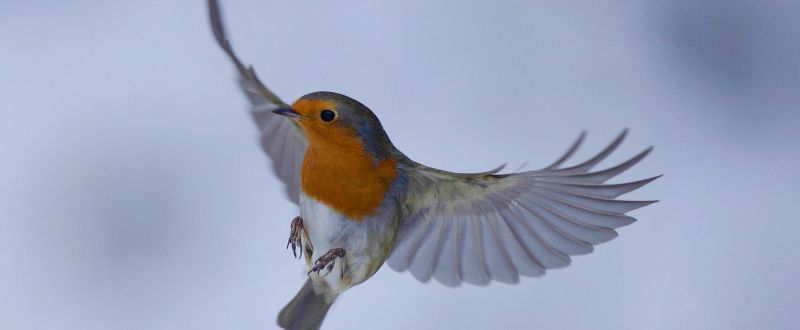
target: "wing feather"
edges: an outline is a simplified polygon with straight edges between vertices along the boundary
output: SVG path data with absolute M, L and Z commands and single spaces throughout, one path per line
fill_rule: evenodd
M 628 212 L 654 203 L 656 201 L 636 201 L 609 199 L 583 196 L 576 194 L 570 194 L 552 190 L 546 189 L 537 189 L 532 192 L 538 195 L 546 195 L 560 201 L 563 201 L 586 208 L 586 209 L 605 213 L 623 215 Z
M 518 273 L 514 265 L 508 252 L 505 248 L 497 228 L 496 227 L 500 224 L 492 211 L 492 213 L 486 213 L 486 220 L 482 222 L 483 228 L 482 232 L 485 239 L 485 251 L 487 258 L 492 264 L 489 269 L 491 274 L 492 279 L 506 283 L 517 283 L 519 279 Z
M 575 193 L 584 196 L 612 199 L 639 188 L 656 179 L 661 176 L 656 176 L 646 179 L 632 182 L 617 184 L 595 184 L 591 183 L 585 184 L 576 183 L 554 182 L 541 181 L 537 183 L 537 186 L 543 187 L 566 193 Z
M 652 147 L 646 149 L 632 158 L 621 164 L 608 169 L 595 172 L 591 172 L 565 175 L 560 175 L 561 173 L 551 176 L 539 175 L 542 176 L 540 180 L 561 182 L 584 183 L 603 183 L 609 180 L 635 165 L 645 157 L 652 149 Z
M 542 198 L 538 200 L 539 204 L 560 211 L 558 212 L 572 219 L 581 219 L 581 221 L 589 225 L 608 228 L 618 228 L 635 222 L 635 219 L 629 216 L 605 213 L 580 207 L 567 202 L 561 201 L 545 196 L 541 196 Z
M 274 172 L 284 184 L 287 197 L 295 203 L 299 203 L 300 183 L 300 172 L 304 155 L 307 148 L 307 141 L 305 135 L 297 124 L 286 118 L 272 113 L 275 108 L 288 106 L 259 80 L 252 66 L 245 66 L 235 53 L 226 35 L 219 6 L 216 0 L 208 0 L 209 16 L 213 34 L 218 44 L 229 57 L 237 69 L 239 85 L 251 105 L 250 109 L 255 123 L 260 131 L 260 139 L 262 148 L 271 160 Z
M 538 217 L 558 228 L 560 232 L 580 242 L 587 243 L 592 245 L 605 242 L 617 236 L 616 232 L 610 229 L 597 226 L 593 226 L 568 217 L 549 207 L 543 206 L 538 203 L 533 203 L 529 207 L 534 213 Z M 571 245 L 563 248 L 558 248 L 559 251 L 568 253 L 567 249 L 571 248 Z
M 544 268 L 528 250 L 524 247 L 518 234 L 513 228 L 506 218 L 502 215 L 500 211 L 496 211 L 495 216 L 498 222 L 498 226 L 501 237 L 505 249 L 508 253 L 519 275 L 526 276 L 540 276 L 544 274 Z
M 468 283 L 476 285 L 485 285 L 489 283 L 491 279 L 486 262 L 482 243 L 480 225 L 481 221 L 478 215 L 472 215 L 463 219 L 467 222 L 465 240 L 465 248 L 463 252 L 461 261 L 462 267 L 460 271 L 463 275 L 463 280 Z
M 460 278 L 458 274 L 459 267 L 458 262 L 458 255 L 457 251 L 459 234 L 458 222 L 450 219 L 443 219 L 442 222 L 446 222 L 443 234 L 443 240 L 441 248 L 438 252 L 433 262 L 435 267 L 434 274 L 434 278 L 438 281 L 448 286 L 457 286 L 460 282 Z
M 435 227 L 427 233 L 418 251 L 415 252 L 411 259 L 409 270 L 415 278 L 422 282 L 428 282 L 432 276 L 435 265 L 435 260 L 441 247 L 442 233 L 446 223 L 439 218 L 438 221 L 432 221 Z
M 570 158 L 578 149 L 584 140 L 586 135 L 586 131 L 583 131 L 576 140 L 571 146 L 560 158 L 550 165 L 545 168 L 545 170 L 553 170 L 558 169 L 558 167 Z
M 574 154 L 585 138 L 584 132 L 559 159 L 544 169 L 510 174 L 498 174 L 500 169 L 479 173 L 453 173 L 430 168 L 406 159 L 401 168 L 409 177 L 409 193 L 405 202 L 409 214 L 401 224 L 396 245 L 389 259 L 389 266 L 398 271 L 409 269 L 418 280 L 427 281 L 432 277 L 448 286 L 455 286 L 463 282 L 484 286 L 491 281 L 517 283 L 520 276 L 542 276 L 547 269 L 565 267 L 571 263 L 571 256 L 591 253 L 596 245 L 611 240 L 618 235 L 615 229 L 637 221 L 625 213 L 656 202 L 619 200 L 617 198 L 649 183 L 661 176 L 624 183 L 604 183 L 640 162 L 653 148 L 648 148 L 630 159 L 608 169 L 591 172 L 593 168 L 615 151 L 626 137 L 626 129 L 600 152 L 588 160 L 571 167 L 560 168 Z
M 569 257 L 556 248 L 556 246 L 565 247 L 582 243 L 574 238 L 564 234 L 551 224 L 544 221 L 528 210 L 524 208 L 518 207 L 519 212 L 515 215 L 506 215 L 506 219 L 513 220 L 509 222 L 515 225 L 519 225 L 516 229 L 521 233 L 521 237 L 525 238 L 526 245 L 531 252 L 545 269 L 563 267 L 569 264 Z
M 387 261 L 394 270 L 402 271 L 408 270 L 410 264 L 414 253 L 419 250 L 425 235 L 428 231 L 428 227 L 430 227 L 431 223 L 430 221 L 425 221 L 416 226 L 408 226 L 403 234 L 406 239 L 396 242 L 392 250 L 392 255 L 395 257 Z
M 608 157 L 623 141 L 627 134 L 627 129 L 626 129 L 621 133 L 603 150 L 595 156 L 584 162 L 575 166 L 557 170 L 558 173 L 566 174 L 567 173 L 584 173 L 588 171 L 600 162 Z

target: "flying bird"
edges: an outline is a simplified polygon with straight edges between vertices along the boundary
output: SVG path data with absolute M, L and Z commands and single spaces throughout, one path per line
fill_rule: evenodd
M 656 202 L 617 200 L 619 196 L 644 186 L 660 176 L 633 182 L 612 184 L 606 182 L 635 165 L 651 151 L 651 147 L 620 164 L 604 170 L 592 171 L 593 167 L 610 155 L 624 139 L 627 131 L 623 131 L 613 142 L 595 156 L 577 165 L 566 167 L 561 166 L 575 153 L 584 138 L 584 132 L 555 163 L 539 170 L 501 174 L 502 167 L 482 173 L 456 173 L 432 168 L 411 160 L 393 145 L 375 114 L 365 105 L 345 95 L 322 91 L 304 95 L 289 106 L 262 84 L 252 66 L 245 66 L 234 52 L 225 33 L 217 0 L 208 0 L 210 22 L 215 39 L 236 67 L 240 87 L 250 102 L 253 119 L 260 130 L 260 143 L 272 162 L 274 171 L 284 184 L 287 197 L 300 207 L 300 215 L 291 220 L 288 244 L 295 256 L 304 259 L 308 278 L 299 292 L 279 313 L 277 325 L 289 329 L 315 329 L 320 327 L 327 311 L 338 295 L 371 277 L 385 263 L 398 272 L 408 271 L 421 283 L 433 279 L 447 286 L 457 286 L 464 282 L 483 286 L 491 282 L 517 283 L 521 276 L 543 276 L 546 270 L 570 265 L 570 256 L 590 253 L 596 245 L 617 237 L 616 228 L 630 224 L 636 220 L 625 213 Z

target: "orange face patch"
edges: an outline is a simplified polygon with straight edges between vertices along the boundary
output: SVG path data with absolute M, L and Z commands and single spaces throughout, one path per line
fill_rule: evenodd
M 301 98 L 292 105 L 293 109 L 300 114 L 303 118 L 298 120 L 298 124 L 302 127 L 309 139 L 310 144 L 326 139 L 329 140 L 333 139 L 337 140 L 352 134 L 348 128 L 337 125 L 334 125 L 335 120 L 332 122 L 325 122 L 321 120 L 320 116 L 323 110 L 328 110 L 337 111 L 335 102 L 328 100 L 309 100 Z
M 293 104 L 293 108 L 305 118 L 297 121 L 306 133 L 309 145 L 304 159 L 301 176 L 301 188 L 305 194 L 316 199 L 355 221 L 361 221 L 376 211 L 397 175 L 396 160 L 389 158 L 376 164 L 373 158 L 364 152 L 364 145 L 352 128 L 332 122 L 324 122 L 319 117 L 322 110 L 337 110 L 333 101 L 307 100 L 301 99 Z
M 310 100 L 301 98 L 295 102 L 292 106 L 292 108 L 303 116 L 309 119 L 315 119 L 319 118 L 319 113 L 323 110 L 336 110 L 335 102 L 328 100 Z

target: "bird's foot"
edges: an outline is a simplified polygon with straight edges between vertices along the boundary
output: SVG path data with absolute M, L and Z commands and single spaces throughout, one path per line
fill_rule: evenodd
M 303 251 L 302 244 L 302 233 L 304 229 L 303 221 L 302 217 L 298 216 L 292 220 L 290 227 L 291 229 L 287 245 L 287 250 L 291 246 L 292 251 L 295 258 L 302 258 Z M 296 250 L 299 245 L 301 247 L 299 257 Z
M 334 269 L 336 258 L 345 258 L 345 250 L 341 248 L 335 248 L 330 250 L 315 261 L 314 265 L 308 273 L 309 275 L 314 272 L 321 276 L 326 276 Z M 344 274 L 344 270 L 345 266 L 342 264 L 341 270 L 342 274 L 341 275 L 343 278 Z M 322 274 L 319 273 L 325 268 L 326 273 Z

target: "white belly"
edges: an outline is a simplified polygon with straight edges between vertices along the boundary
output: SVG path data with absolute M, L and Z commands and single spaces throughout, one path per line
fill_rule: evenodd
M 393 244 L 394 236 L 394 219 L 373 217 L 358 221 L 349 220 L 343 215 L 316 200 L 301 193 L 300 200 L 301 213 L 307 237 L 303 237 L 304 250 L 308 251 L 306 244 L 310 243 L 312 254 L 306 258 L 307 264 L 306 271 L 310 270 L 316 260 L 330 250 L 336 248 L 342 248 L 346 251 L 344 260 L 337 259 L 333 268 L 328 274 L 327 269 L 322 270 L 319 275 L 315 273 L 310 274 L 312 280 L 317 286 L 326 287 L 337 294 L 365 280 L 375 272 L 385 260 L 388 254 L 387 245 Z

